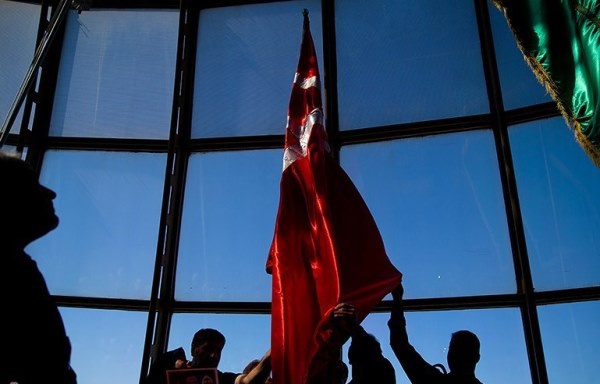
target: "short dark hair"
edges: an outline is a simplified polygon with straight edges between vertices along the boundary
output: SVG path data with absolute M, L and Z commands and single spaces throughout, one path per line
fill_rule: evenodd
M 0 177 L 2 185 L 0 189 L 0 200 L 3 204 L 3 215 L 0 221 L 0 236 L 6 236 L 9 232 L 12 233 L 15 228 L 14 224 L 11 220 L 18 215 L 22 215 L 22 211 L 25 206 L 29 204 L 29 197 L 37 182 L 33 168 L 29 164 L 17 157 L 6 153 L 0 152 Z
M 463 350 L 479 353 L 480 347 L 480 342 L 477 336 L 473 332 L 466 330 L 460 330 L 452 334 L 452 340 L 455 345 L 459 347 Z
M 454 360 L 453 363 L 458 364 L 456 363 L 474 365 L 479 361 L 480 355 L 480 342 L 478 338 L 474 333 L 467 330 L 461 330 L 453 333 L 450 341 L 449 352 L 448 350 L 449 363 L 450 365 L 450 360 Z
M 348 356 L 350 364 L 368 361 L 372 361 L 373 359 L 377 359 L 382 356 L 382 352 L 380 343 L 374 335 L 366 333 L 360 337 L 353 337 L 348 350 Z
M 260 360 L 259 359 L 255 359 L 248 363 L 247 365 L 242 372 L 243 374 L 247 374 L 251 372 L 254 368 L 260 364 Z
M 25 178 L 27 174 L 34 174 L 33 168 L 29 164 L 17 157 L 12 155 L 0 152 L 0 176 L 4 181 L 6 183 L 10 183 L 18 180 L 19 182 Z M 7 198 L 9 194 L 16 194 L 17 192 L 10 188 L 3 188 L 0 189 L 0 194 L 5 198 Z
M 217 330 L 210 328 L 204 328 L 197 331 L 194 335 L 191 344 L 192 352 L 196 346 L 202 344 L 206 342 L 222 342 L 224 345 L 226 340 L 224 335 Z

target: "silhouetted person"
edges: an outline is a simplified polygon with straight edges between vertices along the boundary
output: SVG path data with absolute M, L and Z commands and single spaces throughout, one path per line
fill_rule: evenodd
M 396 384 L 395 372 L 391 363 L 383 356 L 379 342 L 373 335 L 367 333 L 357 321 L 354 305 L 346 303 L 340 303 L 335 306 L 330 314 L 329 321 L 324 323 L 319 334 L 328 336 L 327 343 L 320 339 L 321 347 L 313 366 L 316 374 L 309 380 L 309 384 L 345 383 L 348 376 L 348 368 L 339 358 L 339 351 L 343 344 L 351 338 L 351 343 L 348 353 L 349 361 L 352 367 L 352 384 Z
M 392 292 L 393 300 L 393 305 L 390 319 L 388 323 L 390 330 L 390 343 L 393 350 L 410 381 L 414 384 L 434 384 L 438 383 L 465 384 L 482 384 L 475 376 L 475 369 L 480 357 L 480 343 L 476 335 L 469 331 L 463 330 L 453 333 L 449 346 L 447 358 L 450 373 L 443 372 L 434 366 L 427 363 L 409 342 L 406 327 L 402 298 L 404 291 L 401 284 Z
M 343 345 L 349 338 L 351 334 L 352 322 L 355 321 L 354 307 L 346 303 L 340 303 L 331 308 L 319 325 L 316 334 L 316 342 L 318 346 L 309 367 L 309 373 L 306 379 L 306 384 L 345 384 L 348 377 L 348 368 L 344 362 L 340 359 L 340 350 Z
M 52 201 L 57 195 L 51 190 L 40 185 L 32 168 L 20 159 L 0 154 L 0 202 L 1 206 L 0 233 L 0 300 L 2 307 L 2 324 L 0 332 L 0 384 L 15 382 L 22 384 L 52 383 L 57 384 L 76 383 L 76 376 L 70 365 L 71 345 L 66 333 L 62 318 L 54 301 L 50 295 L 43 276 L 30 256 L 25 253 L 24 249 L 28 244 L 50 232 L 58 226 L 59 220 L 55 213 Z
M 222 351 L 226 340 L 223 334 L 216 330 L 210 328 L 206 328 L 198 331 L 194 334 L 191 345 L 191 353 L 192 357 L 191 362 L 187 360 L 183 348 L 179 348 L 175 350 L 167 352 L 153 363 L 150 369 L 147 381 L 148 384 L 162 384 L 166 383 L 166 371 L 171 369 L 188 368 L 217 368 L 220 361 Z M 270 352 L 269 350 L 252 370 L 246 374 L 217 371 L 219 384 L 263 384 L 269 375 L 271 370 L 270 359 Z
M 242 374 L 250 374 L 252 370 L 260 364 L 261 360 L 259 359 L 255 359 L 248 363 L 247 365 L 242 372 Z M 271 384 L 272 380 L 271 376 L 270 376 L 266 378 L 264 383 L 267 384 Z
M 351 341 L 348 351 L 349 362 L 352 368 L 352 379 L 348 384 L 369 384 L 373 383 L 382 384 L 396 384 L 396 378 L 395 371 L 390 361 L 383 356 L 380 343 L 372 334 L 367 333 L 361 325 L 357 324 L 352 332 Z

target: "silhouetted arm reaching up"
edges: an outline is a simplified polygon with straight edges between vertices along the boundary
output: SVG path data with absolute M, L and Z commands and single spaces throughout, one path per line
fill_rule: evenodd
M 388 324 L 390 331 L 390 344 L 394 352 L 410 381 L 414 384 L 429 384 L 437 382 L 435 378 L 439 379 L 443 374 L 434 367 L 425 361 L 409 342 L 406 327 L 406 321 L 404 315 L 404 309 L 402 299 L 404 292 L 402 284 L 392 291 L 393 303 L 391 314 Z

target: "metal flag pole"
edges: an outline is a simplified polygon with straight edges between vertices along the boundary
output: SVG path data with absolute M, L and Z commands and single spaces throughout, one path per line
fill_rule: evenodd
M 62 24 L 68 11 L 70 6 L 79 11 L 88 10 L 90 5 L 91 0 L 60 0 L 57 9 L 53 14 L 48 26 L 36 49 L 33 60 L 12 104 L 0 131 L 0 149 L 5 144 L 7 137 L 20 109 L 27 93 L 33 84 L 35 79 L 35 74 L 44 59 L 59 28 Z

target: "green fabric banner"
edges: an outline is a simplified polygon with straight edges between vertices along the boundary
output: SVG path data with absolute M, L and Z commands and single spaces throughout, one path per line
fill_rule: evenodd
M 540 82 L 544 84 L 570 126 L 574 129 L 577 140 L 595 164 L 600 167 L 600 21 L 598 15 L 600 11 L 600 0 L 494 0 L 495 5 L 503 12 L 516 39 L 519 48 Z

